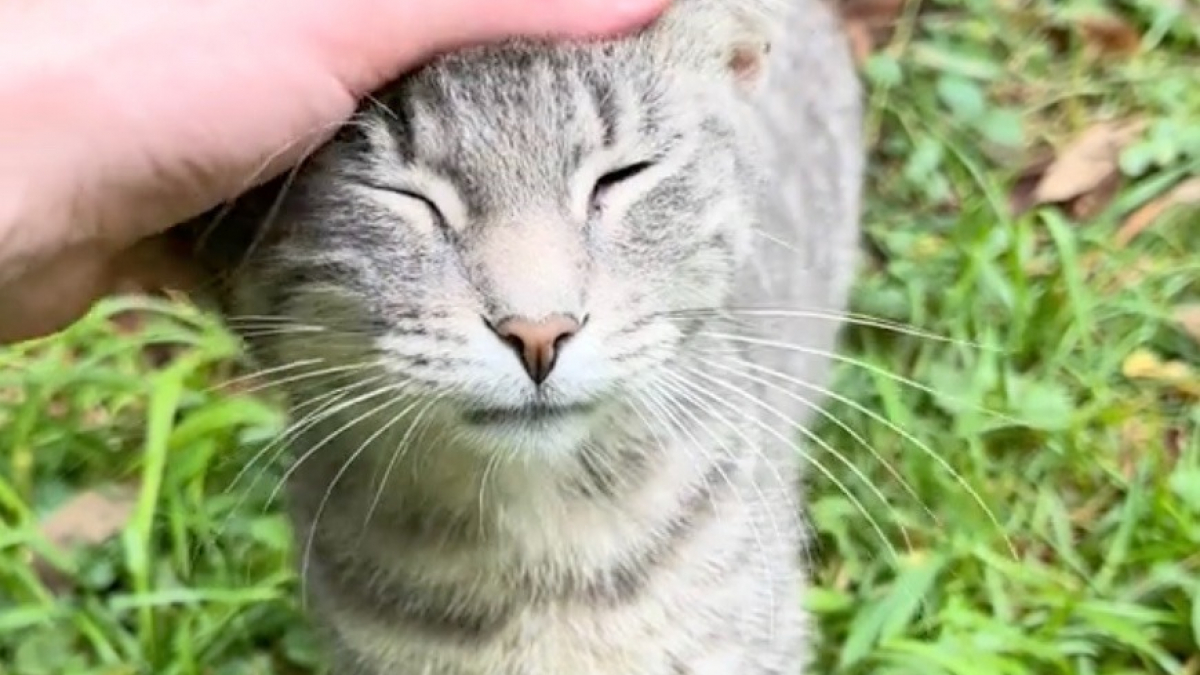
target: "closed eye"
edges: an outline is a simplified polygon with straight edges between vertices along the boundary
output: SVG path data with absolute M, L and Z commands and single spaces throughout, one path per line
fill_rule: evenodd
M 372 183 L 363 183 L 366 187 L 402 196 L 421 203 L 430 213 L 439 226 L 445 228 L 448 224 L 444 215 L 435 202 L 427 196 L 409 189 L 388 185 Z
M 653 166 L 653 161 L 643 161 L 628 165 L 602 175 L 596 182 L 592 192 L 591 201 L 594 207 L 600 198 L 609 190 L 620 183 L 624 182 L 640 174 Z

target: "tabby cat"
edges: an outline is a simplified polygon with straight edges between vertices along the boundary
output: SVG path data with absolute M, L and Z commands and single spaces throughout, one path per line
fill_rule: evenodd
M 836 17 L 821 0 L 677 0 L 662 18 L 635 36 L 572 44 L 517 41 L 445 55 L 364 100 L 358 116 L 299 170 L 247 197 L 205 232 L 203 254 L 226 275 L 223 310 L 294 405 L 287 484 L 310 615 L 326 631 L 337 675 L 765 675 L 801 673 L 808 663 L 799 440 L 822 391 L 856 259 L 863 151 L 859 86 Z

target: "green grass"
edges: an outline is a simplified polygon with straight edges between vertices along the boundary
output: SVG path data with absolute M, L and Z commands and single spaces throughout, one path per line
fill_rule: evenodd
M 865 473 L 887 499 L 883 502 L 828 452 L 813 455 L 850 489 L 865 511 L 813 471 L 811 517 L 818 535 L 812 552 L 816 585 L 809 602 L 822 626 L 819 673 L 937 675 L 1200 673 L 1200 346 L 1171 319 L 1175 307 L 1200 301 L 1200 209 L 1176 209 L 1126 246 L 1113 237 L 1123 218 L 1189 173 L 1200 173 L 1200 20 L 1170 13 L 1185 2 L 1031 2 L 1009 12 L 986 0 L 934 1 L 864 68 L 871 84 L 874 161 L 867 217 L 871 256 L 856 293 L 856 311 L 899 321 L 951 341 L 862 327 L 848 331 L 832 416 L 818 431 Z M 109 318 L 125 305 L 110 303 L 60 337 L 0 354 L 0 675 L 309 673 L 315 668 L 314 642 L 296 607 L 288 526 L 267 498 L 278 477 L 277 467 L 233 478 L 282 426 L 280 413 L 263 399 L 214 387 L 229 371 L 239 347 L 212 319 L 180 306 L 157 306 L 148 327 L 135 333 L 117 330 Z M 1010 216 L 1008 195 L 1031 147 L 1060 144 L 1099 119 L 1137 113 L 1150 123 L 1145 137 L 1121 156 L 1125 180 L 1111 204 L 1081 221 L 1052 206 Z M 82 491 L 133 483 L 141 487 L 120 535 L 91 548 L 55 550 L 42 537 L 39 520 Z M 1120 10 L 1143 37 L 1138 55 L 1093 58 L 1073 30 L 1081 10 L 1096 6 Z M 1191 366 L 1191 381 L 1126 377 L 1125 362 L 1142 351 Z M 152 358 L 170 344 L 166 366 Z

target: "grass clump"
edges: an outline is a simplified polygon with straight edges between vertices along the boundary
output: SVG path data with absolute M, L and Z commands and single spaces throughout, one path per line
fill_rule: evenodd
M 1200 20 L 1186 2 L 908 2 L 862 64 L 871 94 L 872 175 L 866 219 L 870 257 L 856 291 L 854 310 L 950 338 L 944 341 L 864 326 L 849 329 L 831 414 L 818 433 L 851 458 L 887 499 L 883 500 L 834 458 L 811 451 L 855 495 L 853 500 L 813 472 L 814 588 L 808 602 L 820 622 L 819 672 L 849 675 L 1200 674 L 1200 261 L 1200 210 L 1181 184 L 1200 172 Z M 317 672 L 314 642 L 297 609 L 289 527 L 268 497 L 279 478 L 278 464 L 263 460 L 243 471 L 282 428 L 280 410 L 252 392 L 217 386 L 238 356 L 238 344 L 210 318 L 178 305 L 137 303 L 151 318 L 135 332 L 118 327 L 129 302 L 111 302 L 54 340 L 0 352 L 0 675 L 225 675 Z M 1073 142 L 1104 124 L 1137 126 L 1105 167 L 1069 165 Z M 1056 170 L 1063 199 L 1038 199 L 1038 188 Z M 104 507 L 117 512 L 117 537 L 103 537 Z M 69 535 L 95 545 L 54 546 Z

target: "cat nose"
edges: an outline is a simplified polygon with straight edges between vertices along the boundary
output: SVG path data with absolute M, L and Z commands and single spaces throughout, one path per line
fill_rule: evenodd
M 571 316 L 556 313 L 537 322 L 517 317 L 508 318 L 494 325 L 488 324 L 498 336 L 516 352 L 530 378 L 539 385 L 546 380 L 553 369 L 563 344 L 580 330 L 581 326 L 580 322 Z

